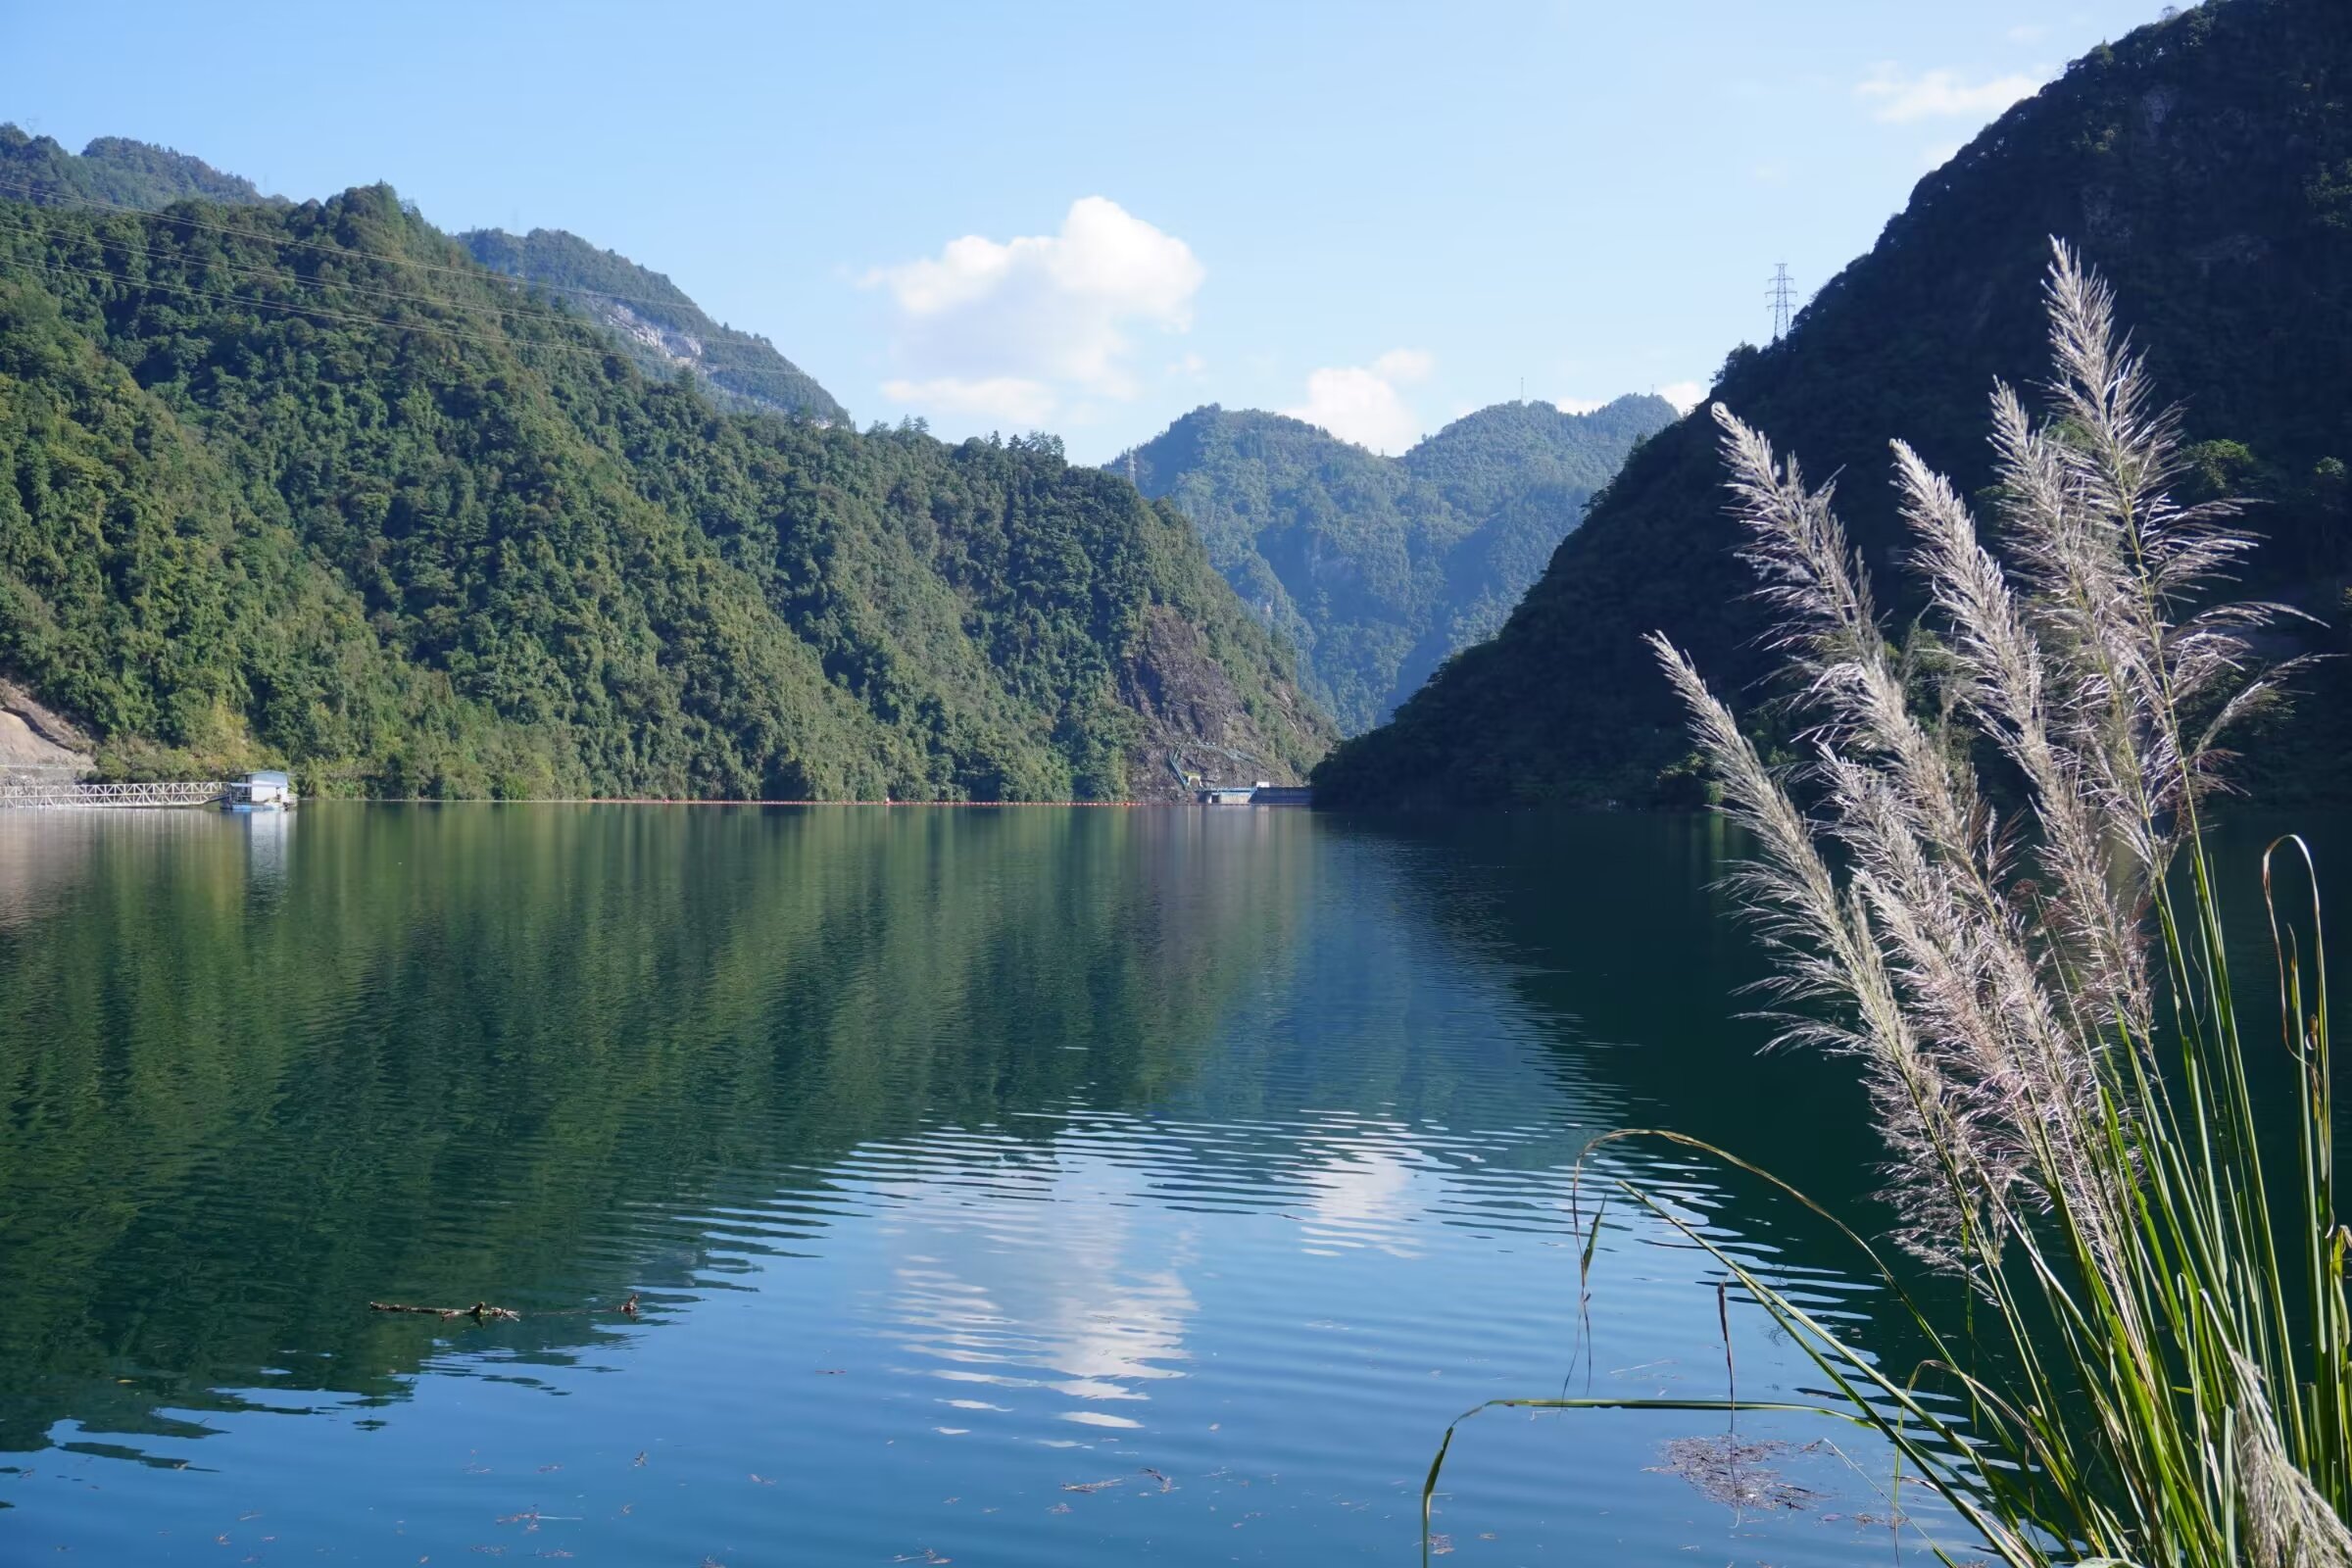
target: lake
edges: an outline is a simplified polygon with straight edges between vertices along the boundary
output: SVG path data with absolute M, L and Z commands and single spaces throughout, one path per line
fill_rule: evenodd
M 1713 1397 L 1728 1381 L 1711 1259 L 1611 1184 L 1624 1176 L 1852 1332 L 1903 1349 L 1886 1298 L 1800 1207 L 1678 1152 L 1620 1145 L 1577 1192 L 1574 1161 L 1597 1132 L 1664 1125 L 1722 1142 L 1882 1230 L 1860 1094 L 1836 1064 L 1774 1053 L 1736 993 L 1761 966 L 1710 886 L 1734 840 L 1703 817 L 1554 816 L 1392 825 L 1271 810 L 316 807 L 279 818 L 186 812 L 0 814 L 0 1561 L 466 1563 L 483 1555 L 617 1564 L 1418 1562 L 1420 1485 L 1448 1420 L 1488 1397 L 1578 1393 Z M 1750 1505 L 1724 1506 L 1670 1462 L 1728 1430 L 1708 1413 L 1491 1411 L 1461 1428 L 1437 1507 L 1438 1548 L 1464 1563 L 1887 1563 L 1896 1509 L 1884 1454 L 1847 1429 L 1740 1415 Z M 1730 1369 L 1743 1397 L 1802 1397 L 1811 1369 L 1735 1298 Z M 1581 1238 L 1609 1192 L 1585 1329 L 1579 1326 Z M 370 1302 L 466 1307 L 483 1300 L 516 1320 L 374 1312 Z

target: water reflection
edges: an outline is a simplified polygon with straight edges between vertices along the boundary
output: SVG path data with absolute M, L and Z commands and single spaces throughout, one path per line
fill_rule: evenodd
M 901 1250 L 893 1265 L 895 1288 L 883 1337 L 898 1340 L 914 1359 L 914 1375 L 1012 1397 L 1017 1390 L 1050 1394 L 1049 1418 L 1098 1429 L 1139 1429 L 1143 1413 L 1119 1408 L 1148 1401 L 1152 1384 L 1183 1375 L 1186 1325 L 1199 1308 L 1185 1277 L 1198 1260 L 1198 1230 L 1138 1225 L 1123 1174 L 1115 1165 L 1080 1153 L 1056 1163 L 1051 1187 L 1030 1195 L 1028 1203 L 990 1204 L 972 1213 L 945 1209 L 904 1193 L 909 1212 L 893 1230 Z M 967 1423 L 1012 1408 L 984 1399 L 941 1396 Z M 954 1435 L 970 1430 L 969 1425 L 942 1428 Z
M 131 1562 L 204 1557 L 259 1509 L 280 1547 L 375 1559 L 526 1545 L 617 1559 L 874 1561 L 933 1548 L 963 1563 L 1393 1557 L 1414 1540 L 1416 1482 L 1444 1421 L 1480 1396 L 1555 1390 L 1577 1362 L 1575 1155 L 1592 1132 L 1642 1120 L 1724 1134 L 1835 1194 L 1866 1192 L 1875 1150 L 1838 1107 L 1852 1087 L 1818 1065 L 1753 1062 L 1754 1028 L 1723 1021 L 1754 957 L 1715 923 L 1720 832 L 1695 821 L 1380 830 L 1287 813 L 315 808 L 280 817 L 0 822 L 0 1101 L 9 1105 L 0 1211 L 0 1446 L 21 1460 L 0 1488 L 25 1540 Z M 1647 1458 L 1688 1421 L 1494 1422 L 1466 1438 L 1447 1513 L 1526 1559 L 1582 1560 L 1602 1516 L 1618 1561 L 1668 1560 L 1732 1527 Z M 1686 1242 L 1622 1210 L 1603 1239 L 1589 1358 L 1601 1387 L 1719 1391 L 1711 1269 Z M 1696 1222 L 1874 1335 L 1890 1317 L 1802 1216 L 1690 1160 L 1631 1165 Z M 1774 1562 L 1883 1560 L 1885 1541 L 1816 1520 L 1768 1526 Z M 1742 1323 L 1743 1387 L 1801 1391 L 1807 1368 Z M 368 1300 L 465 1304 L 480 1298 L 520 1310 L 513 1324 L 369 1314 Z M 134 1506 L 92 1509 L 87 1485 Z
M 166 858 L 218 851 L 222 840 L 219 815 L 185 808 L 56 808 L 0 810 L 0 930 L 21 926 L 47 913 L 106 873 L 108 865 L 129 866 L 142 877 Z
M 287 873 L 287 858 L 295 813 L 284 811 L 267 811 L 232 815 L 230 820 L 241 827 L 246 843 L 247 887 L 256 900 L 271 900 L 284 890 Z

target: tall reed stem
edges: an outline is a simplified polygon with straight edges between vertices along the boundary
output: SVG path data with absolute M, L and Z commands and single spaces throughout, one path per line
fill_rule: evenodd
M 1795 689 L 1806 760 L 1779 773 L 1680 650 L 1651 639 L 1735 818 L 1757 848 L 1731 880 L 1777 962 L 1769 990 L 1785 1038 L 1853 1060 L 1893 1159 L 1888 1187 L 1903 1250 L 1969 1282 L 1979 1306 L 1947 1324 L 1922 1309 L 1889 1263 L 1825 1211 L 1908 1313 L 1930 1352 L 1900 1377 L 1630 1181 L 1617 1185 L 1705 1250 L 1827 1376 L 1835 1400 L 1791 1407 L 1874 1428 L 1980 1540 L 1936 1545 L 2031 1568 L 2056 1563 L 2352 1568 L 2352 1312 L 2346 1295 L 2347 1233 L 2334 1208 L 2328 1012 L 2318 894 L 2302 840 L 2281 840 L 2263 856 L 2289 1089 L 2275 1097 L 2257 1090 L 2258 1034 L 2242 1030 L 2202 814 L 2228 727 L 2276 692 L 2285 667 L 2255 671 L 2246 640 L 2278 607 L 2202 602 L 2253 547 L 2230 504 L 2179 505 L 2180 419 L 2156 404 L 2104 284 L 2058 243 L 2045 287 L 2055 369 L 2041 419 L 2005 384 L 1992 395 L 1997 555 L 1957 489 L 1897 441 L 1893 467 L 1933 627 L 1953 652 L 1940 691 L 1907 680 L 1833 502 L 1759 433 L 1717 406 L 1731 491 Z M 2273 872 L 2291 860 L 2311 890 L 2303 913 L 2282 916 Z M 1597 1398 L 1497 1401 L 1527 1406 L 1641 1407 L 1655 1401 Z M 1671 1132 L 1624 1132 L 1704 1149 L 1758 1176 L 1746 1162 Z

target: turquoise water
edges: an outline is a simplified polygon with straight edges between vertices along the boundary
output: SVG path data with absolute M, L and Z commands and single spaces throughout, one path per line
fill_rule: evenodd
M 1835 1067 L 1772 1054 L 1733 995 L 1758 965 L 1707 888 L 1727 849 L 1722 829 L 1694 818 L 1513 818 L 1397 829 L 1285 811 L 318 807 L 277 819 L 186 812 L 0 814 L 0 1561 L 452 1563 L 488 1555 L 635 1564 L 1417 1562 L 1419 1485 L 1447 1420 L 1486 1397 L 1578 1392 L 1716 1396 L 1727 1384 L 1710 1260 L 1661 1222 L 1611 1206 L 1580 1346 L 1576 1153 L 1597 1131 L 1663 1124 L 1725 1141 L 1864 1217 L 1877 1152 Z M 1462 1429 L 1434 1526 L 1467 1563 L 1887 1563 L 1892 1551 L 1885 1456 L 1846 1434 L 1740 1417 L 1790 1508 L 1723 1507 L 1670 1470 L 1662 1445 L 1725 1431 L 1708 1415 L 1490 1412 Z M 1838 1321 L 1902 1348 L 1885 1301 L 1804 1215 L 1696 1160 L 1630 1150 L 1612 1161 Z M 1735 1299 L 1731 1334 L 1743 1396 L 1801 1395 L 1807 1368 Z M 465 1306 L 481 1299 L 518 1321 L 381 1314 L 370 1301 Z

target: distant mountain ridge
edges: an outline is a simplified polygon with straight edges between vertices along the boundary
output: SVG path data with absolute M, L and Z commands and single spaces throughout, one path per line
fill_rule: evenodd
M 714 402 L 737 412 L 774 412 L 846 425 L 851 416 L 816 380 L 782 355 L 768 339 L 715 321 L 667 277 L 564 230 L 534 229 L 521 237 L 497 229 L 478 229 L 456 236 L 482 265 L 539 286 L 609 332 L 646 372 L 663 378 L 688 369 L 704 379 Z M 122 137 L 96 137 L 76 156 L 50 137 L 30 135 L 12 123 L 0 123 L 0 198 L 49 206 L 90 206 L 156 211 L 189 199 L 235 205 L 293 205 L 284 198 L 265 195 L 252 182 L 174 150 Z
M 1301 684 L 1352 734 L 1379 722 L 1449 656 L 1494 632 L 1635 445 L 1675 418 L 1673 406 L 1654 396 L 1627 396 L 1586 414 L 1568 414 L 1547 403 L 1504 403 L 1466 415 L 1397 458 L 1381 457 L 1285 415 L 1205 406 L 1109 465 L 1151 497 L 1170 501 L 1200 528 L 1212 562 L 1263 621 L 1299 649 Z
M 815 380 L 783 356 L 768 339 L 717 323 L 665 276 L 563 230 L 534 229 L 522 237 L 495 228 L 464 232 L 455 237 L 485 267 L 557 290 L 622 340 L 642 368 L 661 376 L 688 368 L 705 378 L 718 403 L 744 411 L 765 410 L 848 424 L 851 415 Z
M 1997 374 L 2032 394 L 2050 365 L 2039 288 L 2052 234 L 2071 240 L 2115 288 L 2120 318 L 2148 355 L 2158 395 L 2182 404 L 2189 449 L 2181 499 L 2251 494 L 2250 527 L 2268 538 L 2241 586 L 2333 622 L 2277 650 L 2350 653 L 2352 553 L 2352 33 L 2341 0 L 2210 0 L 2095 49 L 1925 177 L 1875 246 L 1820 290 L 1780 343 L 1733 351 L 1711 394 L 1821 478 L 1839 472 L 1838 508 L 1879 587 L 1895 636 L 1920 610 L 1891 498 L 1888 440 L 1902 437 L 1971 495 L 1989 482 L 1987 394 Z M 1697 786 L 1679 708 L 1640 638 L 1660 629 L 1689 651 L 1716 690 L 1754 710 L 1772 662 L 1752 575 L 1738 560 L 1712 419 L 1702 408 L 1635 453 L 1496 636 L 1454 660 L 1382 728 L 1345 743 L 1315 773 L 1320 804 L 1370 808 L 1690 801 Z M 2245 737 L 2245 782 L 2269 800 L 2352 798 L 2352 658 L 2315 669 L 2278 733 Z

